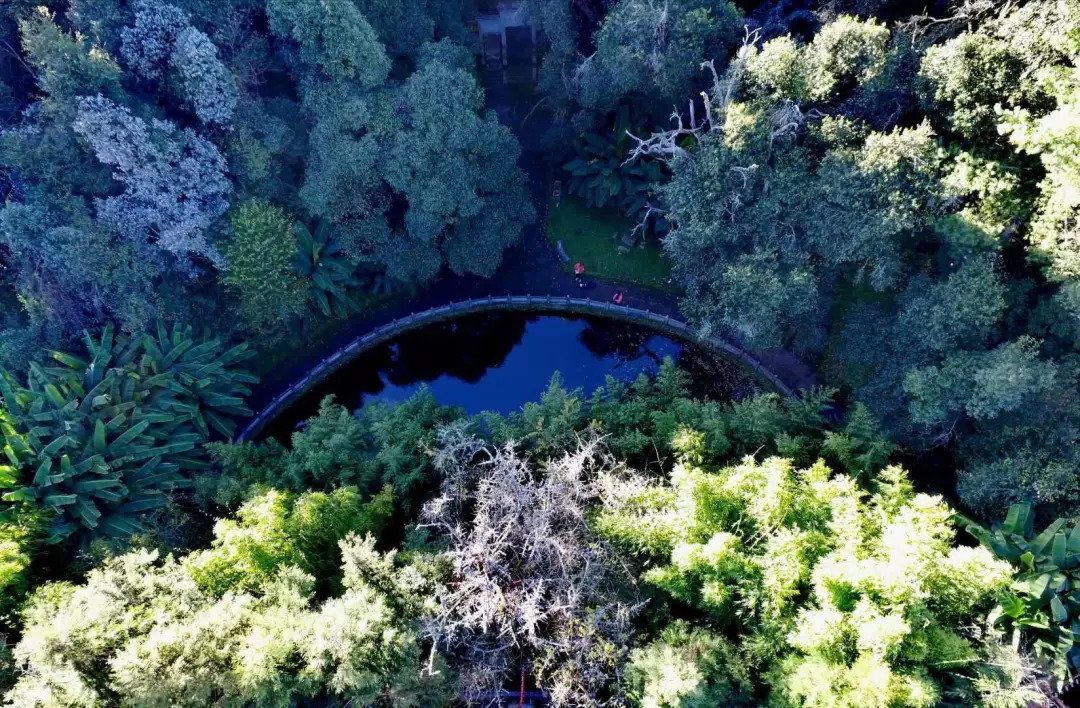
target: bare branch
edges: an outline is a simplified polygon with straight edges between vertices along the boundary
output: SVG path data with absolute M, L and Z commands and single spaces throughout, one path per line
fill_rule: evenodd
M 492 451 L 460 425 L 440 430 L 436 464 L 444 477 L 440 496 L 422 508 L 422 524 L 439 532 L 448 547 L 446 558 L 453 564 L 452 581 L 437 597 L 438 608 L 425 624 L 425 633 L 461 658 L 460 687 L 464 696 L 492 695 L 526 665 L 557 703 L 586 704 L 606 685 L 617 682 L 623 663 L 621 655 L 598 663 L 598 647 L 609 645 L 625 650 L 630 641 L 631 620 L 641 605 L 624 595 L 634 576 L 611 548 L 590 531 L 585 510 L 601 497 L 602 480 L 620 468 L 601 452 L 597 438 L 581 441 L 577 449 L 537 471 L 509 445 Z
M 655 132 L 645 139 L 627 131 L 627 135 L 636 142 L 623 165 L 641 157 L 647 156 L 669 161 L 678 158 L 689 157 L 689 153 L 679 144 L 683 138 L 690 135 L 699 140 L 705 134 L 719 132 L 723 129 L 726 113 L 734 99 L 759 37 L 759 30 L 746 28 L 743 44 L 723 77 L 718 74 L 713 60 L 701 63 L 701 69 L 707 69 L 712 73 L 713 85 L 711 93 L 704 91 L 700 93 L 705 109 L 704 120 L 698 122 L 693 101 L 689 105 L 689 125 L 684 124 L 683 119 L 676 107 L 670 118 L 677 124 L 674 129 Z

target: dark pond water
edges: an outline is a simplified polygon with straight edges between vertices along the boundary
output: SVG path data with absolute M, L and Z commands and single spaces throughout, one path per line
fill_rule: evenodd
M 353 359 L 299 399 L 269 426 L 266 433 L 285 441 L 300 422 L 315 414 L 322 398 L 333 393 L 341 404 L 353 410 L 375 400 L 391 403 L 402 402 L 426 384 L 441 404 L 460 406 L 470 413 L 494 411 L 506 414 L 518 409 L 526 402 L 539 399 L 555 371 L 560 371 L 567 389 L 583 388 L 587 395 L 604 384 L 607 374 L 628 382 L 642 373 L 655 373 L 666 356 L 692 374 L 695 394 L 718 400 L 739 398 L 756 389 L 739 366 L 694 344 L 678 341 L 644 327 L 601 318 L 511 313 L 492 313 L 465 317 L 412 332 Z

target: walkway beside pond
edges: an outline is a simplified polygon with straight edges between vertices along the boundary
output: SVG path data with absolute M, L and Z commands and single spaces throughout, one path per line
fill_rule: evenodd
M 623 307 L 644 312 L 682 324 L 679 332 L 685 337 L 689 333 L 679 312 L 677 295 L 629 284 L 615 284 L 599 281 L 590 290 L 581 290 L 570 273 L 563 271 L 556 253 L 547 240 L 545 230 L 547 196 L 545 150 L 538 137 L 541 130 L 533 124 L 528 131 L 515 124 L 526 112 L 523 107 L 509 105 L 510 98 L 500 94 L 499 87 L 488 86 L 488 106 L 496 109 L 502 121 L 510 126 L 521 140 L 523 150 L 520 165 L 526 174 L 531 199 L 537 210 L 537 221 L 524 229 L 521 240 L 505 252 L 502 265 L 491 279 L 469 276 L 444 275 L 415 295 L 398 298 L 370 312 L 361 313 L 343 322 L 333 335 L 265 375 L 249 400 L 249 404 L 255 411 L 262 411 L 285 391 L 292 389 L 325 361 L 354 342 L 394 322 L 418 313 L 437 310 L 455 303 L 511 296 L 541 298 L 587 298 L 602 306 L 611 303 L 616 290 L 624 294 Z M 778 390 L 798 391 L 816 386 L 815 372 L 788 350 L 777 348 L 744 352 L 779 382 Z M 593 314 L 605 315 L 609 312 L 592 310 Z
M 358 336 L 327 355 L 266 403 L 236 436 L 237 440 L 251 439 L 315 384 L 358 355 L 413 330 L 476 313 L 503 311 L 516 311 L 599 315 L 607 318 L 643 324 L 657 331 L 695 342 L 713 351 L 738 361 L 773 388 L 786 396 L 796 396 L 797 392 L 753 355 L 722 339 L 698 337 L 686 323 L 676 317 L 646 309 L 582 297 L 558 296 L 507 295 L 492 296 L 445 304 L 398 318 Z

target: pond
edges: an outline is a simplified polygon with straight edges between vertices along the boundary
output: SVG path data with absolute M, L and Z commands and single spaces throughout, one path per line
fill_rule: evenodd
M 265 433 L 285 442 L 300 423 L 316 413 L 321 399 L 331 394 L 351 411 L 371 402 L 400 403 L 426 385 L 441 404 L 463 407 L 469 414 L 491 411 L 508 414 L 539 398 L 556 370 L 560 372 L 567 389 L 582 388 L 587 395 L 604 384 L 607 375 L 629 382 L 642 373 L 654 374 L 667 356 L 692 375 L 694 394 L 717 400 L 738 399 L 759 389 L 741 366 L 697 345 L 672 338 L 645 327 L 603 318 L 505 312 L 471 315 L 415 330 L 356 357 L 304 394 L 269 425 Z

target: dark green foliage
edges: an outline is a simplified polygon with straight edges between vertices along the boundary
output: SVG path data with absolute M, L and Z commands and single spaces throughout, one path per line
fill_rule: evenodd
M 602 208 L 610 203 L 627 216 L 640 216 L 652 198 L 656 186 L 664 177 L 662 164 L 654 160 L 628 160 L 631 138 L 626 132 L 631 129 L 628 106 L 622 105 L 618 110 L 614 128 L 611 134 L 585 133 L 575 141 L 576 158 L 562 166 L 570 174 L 569 191 L 584 198 L 588 207 Z
M 231 417 L 251 415 L 242 397 L 249 392 L 247 385 L 259 379 L 234 366 L 253 355 L 244 344 L 227 349 L 219 339 L 193 339 L 190 328 L 173 327 L 171 334 L 161 325 L 156 335 L 116 336 L 108 326 L 98 339 L 86 334 L 86 358 L 54 351 L 52 364 L 32 364 L 24 385 L 6 373 L 0 383 L 8 420 L 3 426 L 7 459 L 22 470 L 18 488 L 4 495 L 6 501 L 27 503 L 52 511 L 56 517 L 48 534 L 54 543 L 80 530 L 122 537 L 139 530 L 138 515 L 165 503 L 167 493 L 189 484 L 188 473 L 206 468 L 200 445 L 213 434 L 231 436 L 235 426 Z
M 641 466 L 665 466 L 670 463 L 676 436 L 686 426 L 701 432 L 706 460 L 717 461 L 751 455 L 780 454 L 806 465 L 823 455 L 850 475 L 867 478 L 887 464 L 893 448 L 868 410 L 858 404 L 835 430 L 827 418 L 834 390 L 820 389 L 805 392 L 801 398 L 788 399 L 773 393 L 762 393 L 729 403 L 700 400 L 690 395 L 688 375 L 666 358 L 656 377 L 642 375 L 629 384 L 611 378 L 587 399 L 580 390 L 568 391 L 563 387 L 561 376 L 556 375 L 538 402 L 525 403 L 521 412 L 505 417 L 487 414 L 481 417 L 494 443 L 516 442 L 537 457 L 548 458 L 559 454 L 586 430 L 593 429 L 604 435 L 606 444 L 616 456 Z
M 355 273 L 356 268 L 342 252 L 340 244 L 331 233 L 328 225 L 322 224 L 313 232 L 301 223 L 295 223 L 294 230 L 296 235 L 297 251 L 294 261 L 296 271 L 302 278 L 310 279 L 312 296 L 319 311 L 325 316 L 343 317 L 360 309 L 353 292 L 361 287 L 362 283 Z
M 221 475 L 206 475 L 196 483 L 200 498 L 220 505 L 233 506 L 247 497 L 253 484 L 301 492 L 311 489 L 330 490 L 343 486 L 353 486 L 370 495 L 383 488 L 392 490 L 395 504 L 410 518 L 439 483 L 431 465 L 437 428 L 462 417 L 462 410 L 438 404 L 430 392 L 424 388 L 399 406 L 372 404 L 353 414 L 328 397 L 321 402 L 319 413 L 308 420 L 302 430 L 294 433 L 289 450 L 272 440 L 259 443 L 245 442 L 237 444 L 214 443 L 209 446 L 212 455 L 221 468 Z

